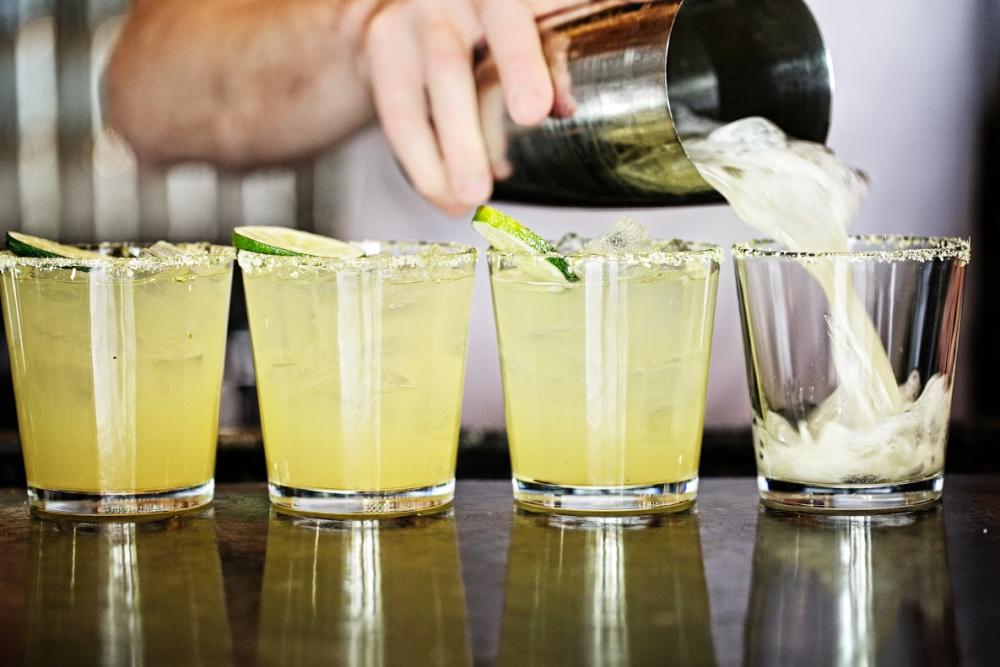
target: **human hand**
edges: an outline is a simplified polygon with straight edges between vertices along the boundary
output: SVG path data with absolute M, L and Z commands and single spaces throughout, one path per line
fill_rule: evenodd
M 497 67 L 503 103 L 512 120 L 523 125 L 534 125 L 545 119 L 553 109 L 555 96 L 552 79 L 534 17 L 579 0 L 398 0 L 388 3 L 371 18 L 365 38 L 362 64 L 367 72 L 379 121 L 395 154 L 418 194 L 454 216 L 490 198 L 494 176 L 503 177 L 504 162 L 489 157 L 472 66 L 473 47 L 485 38 Z

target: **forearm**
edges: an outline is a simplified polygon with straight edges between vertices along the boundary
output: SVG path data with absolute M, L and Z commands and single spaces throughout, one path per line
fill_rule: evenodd
M 234 167 L 246 167 L 302 157 L 339 140 L 368 121 L 372 112 L 367 80 L 358 64 L 364 27 L 377 4 L 375 0 L 137 0 L 106 73 L 106 106 L 112 124 L 130 141 L 141 159 L 154 162 L 172 162 L 191 159 L 207 160 Z

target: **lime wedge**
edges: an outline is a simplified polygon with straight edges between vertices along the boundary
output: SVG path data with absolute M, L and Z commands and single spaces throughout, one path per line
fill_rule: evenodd
M 235 228 L 232 235 L 232 243 L 238 249 L 262 254 L 292 256 L 308 256 L 332 258 L 344 258 L 361 257 L 365 252 L 357 246 L 332 238 L 298 230 L 281 227 L 257 226 L 244 226 Z
M 511 217 L 489 206 L 480 205 L 475 212 L 472 221 L 473 229 L 486 239 L 494 249 L 504 252 L 522 253 L 528 255 L 545 256 L 546 263 L 538 265 L 548 267 L 545 278 L 557 278 L 576 283 L 580 279 L 571 269 L 567 261 L 552 244 Z
M 69 245 L 61 244 L 53 241 L 14 231 L 8 231 L 5 240 L 6 249 L 20 257 L 89 259 L 102 257 L 99 253 Z

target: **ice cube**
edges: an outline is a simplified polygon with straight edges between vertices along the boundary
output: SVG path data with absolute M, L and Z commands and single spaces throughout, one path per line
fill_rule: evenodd
M 620 219 L 610 231 L 587 242 L 582 249 L 585 253 L 596 254 L 624 254 L 637 253 L 650 250 L 654 244 L 654 240 L 640 224 L 631 218 L 625 217 Z
M 382 254 L 384 245 L 381 241 L 371 240 L 362 240 L 364 241 L 353 242 L 350 244 L 361 248 L 366 256 L 377 255 Z
M 165 241 L 159 241 L 150 246 L 141 249 L 139 253 L 139 257 L 167 258 L 179 256 L 187 254 L 183 249 L 175 245 Z
M 750 147 L 772 147 L 783 146 L 788 143 L 788 138 L 777 125 L 762 117 L 749 117 L 723 126 L 709 134 L 709 140 L 716 144 L 722 143 L 741 144 Z
M 585 240 L 575 233 L 569 232 L 564 235 L 555 245 L 558 252 L 565 255 L 577 253 L 583 249 Z

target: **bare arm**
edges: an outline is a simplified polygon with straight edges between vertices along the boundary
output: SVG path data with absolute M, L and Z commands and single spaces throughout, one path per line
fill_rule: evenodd
M 514 121 L 529 125 L 542 121 L 553 107 L 553 85 L 534 18 L 536 14 L 576 0 L 136 0 L 106 74 L 107 110 L 112 123 L 131 143 L 142 161 L 166 163 L 197 159 L 234 167 L 248 167 L 303 157 L 325 149 L 376 117 L 416 191 L 445 211 L 458 213 L 489 198 L 497 165 L 490 162 L 472 72 L 472 47 L 484 38 L 495 56 L 505 105 Z
M 244 167 L 296 158 L 322 150 L 365 124 L 373 116 L 369 88 L 358 57 L 365 27 L 378 2 L 374 0 L 137 0 L 106 73 L 106 104 L 111 123 L 127 138 L 143 161 L 172 162 L 191 159 L 207 160 L 233 167 Z

